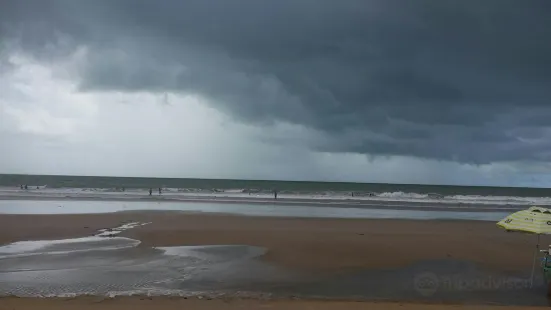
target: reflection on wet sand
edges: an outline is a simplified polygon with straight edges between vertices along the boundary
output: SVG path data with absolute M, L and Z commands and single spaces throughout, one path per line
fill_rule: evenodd
M 5 295 L 32 296 L 59 296 L 77 294 L 124 294 L 152 292 L 163 294 L 177 291 L 182 294 L 206 290 L 220 290 L 229 289 L 244 282 L 248 284 L 265 281 L 265 279 L 277 280 L 285 278 L 285 274 L 274 268 L 253 259 L 266 252 L 262 248 L 246 246 L 193 246 L 152 248 L 138 246 L 139 242 L 132 239 L 116 237 L 111 238 L 97 237 L 51 241 L 28 241 L 0 247 L 0 294 Z
M 127 238 L 94 236 L 83 238 L 48 241 L 24 241 L 0 247 L 0 294 L 23 296 L 67 296 L 87 294 L 112 296 L 137 294 L 189 296 L 198 294 L 216 296 L 223 294 L 257 296 L 264 295 L 286 298 L 291 297 L 335 299 L 372 300 L 376 299 L 463 302 L 532 305 L 545 305 L 547 301 L 541 283 L 530 289 L 527 274 L 520 273 L 508 274 L 488 270 L 469 262 L 450 259 L 427 261 L 395 269 L 357 271 L 305 277 L 271 266 L 256 259 L 265 253 L 264 248 L 236 245 L 163 247 L 149 247 L 139 246 L 139 241 Z
M 530 288 L 530 272 L 506 272 L 485 268 L 471 262 L 452 259 L 440 259 L 423 261 L 399 268 L 346 272 L 339 275 L 318 279 L 313 282 L 279 288 L 280 292 L 294 292 L 295 296 L 345 300 L 397 300 L 436 303 L 471 304 L 486 304 L 540 306 L 547 305 L 546 288 L 541 277 L 537 278 L 534 286 Z
M 186 214 L 179 212 L 124 212 L 109 214 L 54 215 L 0 215 L 0 234 L 6 245 L 0 247 L 0 294 L 24 296 L 68 296 L 81 294 L 112 295 L 146 294 L 151 295 L 169 295 L 238 296 L 282 298 L 368 300 L 385 300 L 487 304 L 548 305 L 544 290 L 539 281 L 533 289 L 526 285 L 530 273 L 533 238 L 519 234 L 511 235 L 495 228 L 494 224 L 481 221 L 423 221 L 312 219 Z M 66 238 L 59 240 L 25 241 L 43 238 Z
M 72 239 L 47 241 L 23 241 L 0 247 L 0 294 L 23 296 L 66 296 L 87 294 L 113 295 L 148 294 L 158 295 L 233 294 L 241 293 L 255 296 L 262 294 L 283 298 L 291 296 L 307 298 L 415 300 L 457 302 L 467 300 L 471 302 L 530 305 L 542 305 L 548 302 L 542 292 L 543 286 L 539 284 L 530 289 L 527 274 L 507 274 L 489 271 L 469 262 L 450 259 L 427 261 L 396 269 L 356 271 L 334 275 L 323 275 L 298 278 L 290 273 L 255 259 L 266 253 L 264 248 L 238 245 L 158 247 L 143 247 L 138 240 L 120 237 L 106 237 L 101 233 L 96 236 Z M 140 223 L 120 226 L 126 228 L 136 226 Z
M 232 204 L 215 202 L 174 202 L 170 203 L 152 202 L 85 201 L 35 201 L 13 200 L 4 201 L 0 200 L 0 214 L 83 214 L 137 211 L 174 211 L 212 213 L 221 213 L 245 216 L 280 217 L 307 218 L 340 218 L 347 219 L 360 218 L 383 219 L 409 219 L 424 220 L 447 219 L 465 220 L 496 221 L 501 219 L 510 213 L 507 209 L 492 209 L 488 211 L 484 208 L 451 209 L 444 206 L 428 208 L 420 206 L 411 206 L 404 209 L 396 209 L 385 206 L 362 208 L 352 205 L 330 205 L 320 206 L 258 204 L 236 203 Z
M 94 236 L 81 238 L 58 240 L 21 241 L 0 247 L 0 295 L 35 296 L 57 296 L 87 294 L 130 294 L 155 292 L 159 294 L 187 294 L 203 290 L 224 290 L 245 281 L 249 284 L 267 280 L 283 279 L 284 273 L 254 259 L 264 254 L 266 250 L 260 247 L 235 245 L 156 247 L 140 247 L 140 241 L 116 236 L 123 231 L 145 225 L 150 223 L 129 222 L 114 228 L 101 229 Z

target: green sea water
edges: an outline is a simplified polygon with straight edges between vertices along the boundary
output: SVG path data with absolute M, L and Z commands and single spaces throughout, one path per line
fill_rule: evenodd
M 396 192 L 426 194 L 433 193 L 447 196 L 452 195 L 508 196 L 527 197 L 551 197 L 551 189 L 545 188 L 501 187 L 470 186 L 430 185 L 367 183 L 291 181 L 247 180 L 217 179 L 171 178 L 114 177 L 43 175 L 24 175 L 0 174 L 0 187 L 19 187 L 22 183 L 31 186 L 46 186 L 50 188 L 103 188 L 107 189 L 124 187 L 128 189 L 137 188 L 155 188 L 159 187 L 170 188 L 211 190 L 216 189 L 220 190 L 237 189 L 277 190 L 283 192 L 311 193 L 320 192 L 371 192 L 375 193 Z

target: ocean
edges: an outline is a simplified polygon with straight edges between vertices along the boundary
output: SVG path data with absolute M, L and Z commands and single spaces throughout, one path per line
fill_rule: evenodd
M 176 189 L 182 192 L 226 192 L 248 191 L 257 192 L 272 192 L 275 188 L 280 194 L 328 195 L 355 192 L 359 197 L 363 194 L 388 195 L 394 194 L 415 195 L 425 195 L 434 194 L 444 196 L 490 196 L 513 197 L 551 197 L 551 188 L 496 187 L 480 186 L 423 185 L 415 184 L 354 183 L 350 182 L 328 182 L 294 181 L 248 180 L 216 179 L 174 178 L 115 177 L 83 176 L 41 175 L 28 175 L 0 174 L 0 187 L 18 187 L 25 184 L 34 187 L 57 189 L 61 188 L 74 189 L 102 189 L 106 190 L 123 188 L 128 189 L 138 189 L 159 188 Z

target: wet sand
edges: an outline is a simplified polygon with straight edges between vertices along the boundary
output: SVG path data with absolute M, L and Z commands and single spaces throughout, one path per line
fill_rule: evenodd
M 222 309 L 226 310 L 243 309 L 303 310 L 307 309 L 318 310 L 366 309 L 377 310 L 448 310 L 457 309 L 480 310 L 520 310 L 543 309 L 543 307 L 488 306 L 468 305 L 440 305 L 426 304 L 370 302 L 324 301 L 291 301 L 287 300 L 275 301 L 229 299 L 219 300 L 207 300 L 157 297 L 132 297 L 109 299 L 98 297 L 81 297 L 77 298 L 42 299 L 22 298 L 0 298 L 0 309 L 21 310 L 32 310 L 36 309 L 53 310 L 75 309 L 130 310 L 152 309 L 169 310 L 183 309 L 214 310 Z
M 55 215 L 0 215 L 0 244 L 24 240 L 58 239 L 90 236 L 100 229 L 117 226 L 125 222 L 152 222 L 147 225 L 123 232 L 121 236 L 133 238 L 141 241 L 143 246 L 218 245 L 247 245 L 268 248 L 268 253 L 263 257 L 267 261 L 287 267 L 301 270 L 336 271 L 352 268 L 368 268 L 399 267 L 422 260 L 450 258 L 475 262 L 506 270 L 519 270 L 531 266 L 533 252 L 536 239 L 531 235 L 504 232 L 491 222 L 465 221 L 368 220 L 364 219 L 323 219 L 248 217 L 216 214 L 192 214 L 186 213 L 153 211 L 149 212 L 122 212 L 105 214 Z M 551 241 L 549 237 L 542 237 L 542 245 L 548 245 Z
M 398 304 L 373 304 L 368 300 L 409 300 L 435 303 L 544 305 L 548 303 L 538 281 L 536 290 L 526 289 L 526 278 L 531 267 L 535 238 L 531 235 L 508 233 L 498 228 L 491 222 L 467 221 L 436 221 L 290 218 L 246 217 L 217 214 L 196 214 L 160 211 L 156 212 L 124 212 L 104 214 L 58 215 L 0 215 L 0 245 L 16 241 L 73 238 L 89 236 L 104 228 L 115 227 L 128 222 L 152 223 L 121 232 L 120 236 L 141 240 L 140 248 L 197 245 L 246 245 L 267 249 L 260 261 L 300 276 L 303 280 L 298 282 L 270 283 L 254 287 L 256 291 L 287 299 L 291 297 L 360 300 L 365 302 L 344 304 L 326 301 L 240 301 L 229 295 L 231 302 L 183 299 L 153 298 L 155 307 L 167 308 L 188 306 L 199 309 L 235 308 L 304 308 L 329 309 L 347 307 L 379 309 L 394 309 L 402 306 Z M 115 307 L 120 309 L 151 306 L 151 300 L 137 297 L 108 300 L 98 303 L 87 297 L 79 297 L 70 301 L 5 298 L 0 301 L 0 307 L 10 303 L 12 309 L 59 308 L 66 305 L 72 308 Z M 517 281 L 521 286 L 512 288 L 491 286 L 505 279 Z M 426 279 L 441 281 L 438 293 L 424 286 Z M 427 309 L 425 305 L 407 305 L 407 309 Z M 542 245 L 548 245 L 551 240 L 543 236 Z M 472 284 L 477 287 L 465 287 L 465 280 Z M 483 287 L 487 283 L 475 282 L 489 280 L 490 287 Z M 454 306 L 434 306 L 435 310 Z M 461 287 L 455 282 L 459 277 Z

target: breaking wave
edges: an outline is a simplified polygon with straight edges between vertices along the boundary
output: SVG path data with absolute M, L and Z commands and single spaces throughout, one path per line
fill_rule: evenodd
M 343 191 L 317 191 L 295 190 L 279 190 L 278 198 L 286 199 L 307 200 L 340 200 L 419 202 L 433 202 L 455 204 L 480 204 L 503 205 L 551 205 L 551 197 L 530 197 L 479 195 L 446 195 L 439 193 L 421 193 L 397 191 L 389 192 Z M 149 195 L 149 189 L 99 188 L 50 188 L 46 185 L 40 186 L 28 186 L 28 190 L 11 187 L 0 187 L 0 196 L 35 197 L 42 197 L 105 198 L 115 198 L 119 199 L 143 197 Z M 200 198 L 245 198 L 272 199 L 275 192 L 271 189 L 238 188 L 234 189 L 222 189 L 214 188 L 210 189 L 188 188 L 161 188 L 162 195 L 167 198 L 177 199 Z M 158 187 L 153 190 L 153 195 L 158 195 Z

